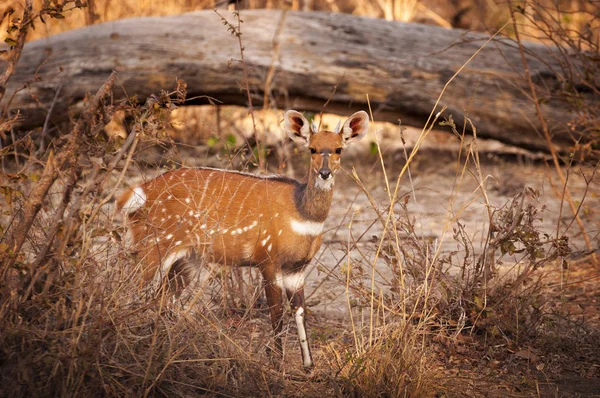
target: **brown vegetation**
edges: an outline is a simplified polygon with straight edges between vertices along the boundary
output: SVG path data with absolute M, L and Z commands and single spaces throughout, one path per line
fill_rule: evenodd
M 554 192 L 540 192 L 523 186 L 515 173 L 494 188 L 487 170 L 510 166 L 480 158 L 479 138 L 464 135 L 468 120 L 458 127 L 446 113 L 433 114 L 411 149 L 403 145 L 387 151 L 376 134 L 367 149 L 353 154 L 365 164 L 340 181 L 340 194 L 363 199 L 331 216 L 329 239 L 315 265 L 317 287 L 330 282 L 327 292 L 346 308 L 341 317 L 328 314 L 326 309 L 309 314 L 317 367 L 309 376 L 301 371 L 288 326 L 284 334 L 286 362 L 281 371 L 271 366 L 264 349 L 270 337 L 267 311 L 261 306 L 259 282 L 253 272 L 213 271 L 210 284 L 179 301 L 141 287 L 135 263 L 122 242 L 124 231 L 112 215 L 114 193 L 163 169 L 172 169 L 183 163 L 185 147 L 175 145 L 169 135 L 175 119 L 170 116 L 187 95 L 184 81 L 139 103 L 134 96 L 113 104 L 111 94 L 117 79 L 113 74 L 86 102 L 85 110 L 54 140 L 40 144 L 32 132 L 10 141 L 12 120 L 3 113 L 0 162 L 0 396 L 116 396 L 120 395 L 215 396 L 529 396 L 542 394 L 584 396 L 598 391 L 600 344 L 598 316 L 597 264 L 589 254 L 597 249 L 599 222 L 596 208 L 588 203 L 599 195 L 596 168 L 577 167 L 573 157 L 544 171 Z M 286 171 L 297 160 L 293 148 L 279 142 L 256 149 L 256 141 L 235 139 L 227 130 L 192 148 L 217 164 L 253 169 L 257 166 L 253 152 L 263 149 L 267 164 Z M 450 188 L 442 228 L 427 236 L 416 178 L 437 172 L 435 184 L 447 184 Z M 443 119 L 458 144 L 456 153 L 423 153 L 422 142 Z M 545 209 L 537 203 L 544 194 L 560 198 L 553 231 L 544 229 Z M 592 40 L 576 54 L 590 62 L 589 90 L 597 90 L 598 69 L 591 55 L 599 53 Z M 578 108 L 581 118 L 576 131 L 597 135 L 596 109 Z M 124 134 L 107 134 L 105 126 L 117 111 L 127 114 Z M 562 210 L 569 186 L 577 173 L 584 185 L 572 199 L 573 213 Z M 572 255 L 570 241 L 586 235 L 590 249 Z M 518 189 L 507 203 L 494 202 L 495 190 Z M 481 223 L 476 232 L 464 226 L 468 213 L 477 213 Z M 560 384 L 565 372 L 577 381 L 576 387 Z M 403 130 L 394 128 L 391 133 L 395 142 L 403 142 Z M 36 20 L 58 13 L 33 9 Z M 219 127 L 229 109 L 216 112 Z M 559 44 L 566 46 L 571 33 L 563 33 Z M 578 216 L 581 220 L 580 230 L 572 232 Z M 565 89 L 577 104 L 577 92 Z M 589 152 L 598 143 L 590 139 Z M 443 249 L 449 240 L 454 250 Z M 561 30 L 549 24 L 552 34 Z M 13 45 L 19 49 L 20 35 Z

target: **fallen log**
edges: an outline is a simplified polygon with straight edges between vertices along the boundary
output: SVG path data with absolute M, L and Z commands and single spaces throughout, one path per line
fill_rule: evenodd
M 486 42 L 489 36 L 453 29 L 322 12 L 286 12 L 278 10 L 243 10 L 241 27 L 245 61 L 254 105 L 260 108 L 266 90 L 273 107 L 320 111 L 328 99 L 327 112 L 349 114 L 356 109 L 366 109 L 367 94 L 377 120 L 398 121 L 419 127 L 424 125 L 445 85 L 459 68 Z M 176 78 L 186 80 L 191 104 L 207 103 L 206 95 L 227 104 L 248 105 L 238 38 L 229 32 L 220 16 L 212 11 L 200 11 L 176 16 L 135 18 L 104 23 L 66 32 L 26 44 L 15 73 L 9 82 L 3 104 L 13 112 L 21 110 L 21 129 L 31 129 L 43 124 L 51 108 L 50 122 L 60 124 L 80 109 L 86 93 L 94 92 L 115 69 L 119 73 L 115 99 L 135 95 L 140 99 L 174 87 Z M 460 125 L 465 114 L 473 121 L 479 135 L 530 149 L 543 149 L 547 146 L 539 134 L 540 128 L 534 105 L 528 95 L 518 48 L 509 40 L 494 40 L 485 47 L 448 86 L 436 111 L 443 105 Z M 554 141 L 563 150 L 574 142 L 567 125 L 573 116 L 564 100 L 558 94 L 557 72 L 562 68 L 555 50 L 536 44 L 526 44 L 529 69 L 544 101 L 541 107 L 551 127 Z M 235 25 L 236 19 L 227 13 L 228 21 Z M 11 98 L 11 93 L 25 86 Z

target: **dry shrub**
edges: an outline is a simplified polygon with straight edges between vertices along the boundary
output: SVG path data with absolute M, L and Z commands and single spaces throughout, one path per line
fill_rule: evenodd
M 397 322 L 383 326 L 376 331 L 376 339 L 370 344 L 364 340 L 355 350 L 343 349 L 332 344 L 327 349 L 329 365 L 337 377 L 331 381 L 339 395 L 348 396 L 371 397 L 410 397 L 433 396 L 440 390 L 443 384 L 439 374 L 435 372 L 433 356 L 426 349 L 428 339 L 421 325 L 414 326 L 406 322 Z
M 392 165 L 385 163 L 381 155 L 381 165 L 385 183 L 392 174 L 398 184 L 386 186 L 384 197 L 378 197 L 354 174 L 355 179 L 369 200 L 379 228 L 350 238 L 347 250 L 355 252 L 350 260 L 341 260 L 351 298 L 348 305 L 357 320 L 364 311 L 368 317 L 366 331 L 354 332 L 355 349 L 332 350 L 338 357 L 336 364 L 348 390 L 358 395 L 375 396 L 378 391 L 386 391 L 380 396 L 395 396 L 384 385 L 397 387 L 407 395 L 431 394 L 451 387 L 440 370 L 435 368 L 436 357 L 430 353 L 439 341 L 448 341 L 450 346 L 459 345 L 460 336 L 470 336 L 480 351 L 491 357 L 506 358 L 507 352 L 529 347 L 542 350 L 539 342 L 548 331 L 562 329 L 565 336 L 578 332 L 579 326 L 574 328 L 566 322 L 560 322 L 561 328 L 555 329 L 560 315 L 547 309 L 546 303 L 555 299 L 545 291 L 544 269 L 566 268 L 570 249 L 567 237 L 561 233 L 544 231 L 542 220 L 548 210 L 538 204 L 539 192 L 525 186 L 521 191 L 502 205 L 493 205 L 489 198 L 488 181 L 477 147 L 477 136 L 468 138 L 458 132 L 450 117 L 443 125 L 451 126 L 462 145 L 456 159 L 454 187 L 448 198 L 444 225 L 429 238 L 425 233 L 419 215 L 412 210 L 418 193 L 412 185 L 411 166 L 395 165 L 402 169 L 397 176 Z M 472 217 L 475 211 L 485 222 L 477 235 L 466 227 L 462 218 Z M 469 178 L 475 180 L 474 188 L 463 188 L 472 193 L 459 199 L 459 193 Z M 454 251 L 442 250 L 443 242 L 453 240 Z M 399 185 L 404 174 L 404 185 Z
M 48 152 L 37 155 L 37 148 L 28 135 L 3 149 L 2 208 L 0 247 L 0 368 L 0 396 L 19 396 L 184 395 L 217 392 L 226 395 L 245 395 L 250 391 L 261 394 L 279 383 L 266 381 L 265 368 L 248 355 L 249 347 L 236 344 L 224 331 L 223 325 L 205 307 L 182 309 L 163 296 L 152 298 L 144 294 L 127 250 L 121 247 L 123 232 L 112 220 L 110 200 L 123 181 L 127 168 L 138 146 L 162 144 L 170 110 L 185 96 L 185 84 L 181 81 L 173 92 L 152 97 L 143 105 L 126 101 L 116 106 L 110 103 L 114 74 L 94 97 L 68 134 L 50 143 Z M 132 117 L 131 132 L 124 141 L 115 136 L 107 140 L 101 129 L 116 109 L 125 109 Z M 246 342 L 256 344 L 256 339 Z

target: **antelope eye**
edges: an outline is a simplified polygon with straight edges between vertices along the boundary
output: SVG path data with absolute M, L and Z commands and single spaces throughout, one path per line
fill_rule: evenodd
M 342 153 L 342 148 L 340 147 L 341 148 L 337 148 L 335 151 L 335 153 L 339 155 L 340 154 Z
M 310 153 L 312 154 L 316 154 L 317 150 L 316 152 L 316 149 L 311 147 L 312 148 L 308 148 L 310 149 Z

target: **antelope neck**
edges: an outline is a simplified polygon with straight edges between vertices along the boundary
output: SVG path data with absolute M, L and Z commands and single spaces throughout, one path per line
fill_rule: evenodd
M 311 168 L 309 174 L 307 183 L 298 185 L 296 192 L 296 205 L 300 213 L 307 221 L 324 222 L 328 215 L 331 205 L 333 193 L 333 189 L 321 189 L 316 186 L 316 178 L 319 178 L 316 173 Z

